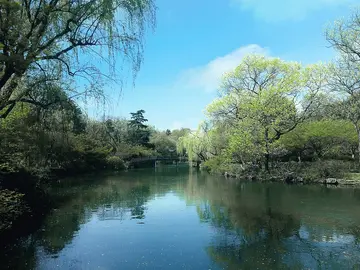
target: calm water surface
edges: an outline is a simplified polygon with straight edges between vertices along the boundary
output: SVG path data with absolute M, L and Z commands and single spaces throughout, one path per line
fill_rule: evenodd
M 1 268 L 9 269 L 200 269 L 360 269 L 360 190 L 352 189 L 328 188 L 317 186 L 289 186 L 278 184 L 245 183 L 212 176 L 184 168 L 162 168 L 126 172 L 116 175 L 106 175 L 73 180 L 61 182 L 53 191 L 60 206 L 50 214 L 37 232 L 0 251 Z

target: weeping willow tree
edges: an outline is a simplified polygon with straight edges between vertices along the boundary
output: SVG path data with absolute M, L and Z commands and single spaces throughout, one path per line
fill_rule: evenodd
M 81 92 L 74 93 L 74 88 L 78 89 L 79 85 L 70 89 L 73 95 L 89 93 L 90 89 L 101 89 L 101 83 L 104 78 L 113 78 L 116 73 L 115 60 L 121 58 L 130 62 L 134 75 L 138 71 L 142 60 L 144 34 L 147 27 L 155 25 L 155 13 L 156 9 L 153 0 L 0 0 L 0 118 L 5 118 L 14 107 L 17 102 L 24 102 L 33 103 L 32 94 L 37 85 L 57 81 L 75 81 L 74 77 L 79 76 L 81 83 Z M 104 73 L 103 63 L 109 67 L 109 72 Z
M 208 160 L 210 154 L 209 151 L 211 143 L 208 132 L 209 130 L 209 126 L 207 122 L 201 123 L 196 131 L 188 133 L 187 135 L 180 137 L 177 143 L 177 151 L 180 155 L 185 151 L 188 157 L 190 163 L 194 162 L 194 160 L 198 164 L 207 160 Z

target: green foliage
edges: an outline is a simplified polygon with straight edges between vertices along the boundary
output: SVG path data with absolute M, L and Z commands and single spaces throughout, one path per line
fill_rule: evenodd
M 295 62 L 286 62 L 277 58 L 269 58 L 258 55 L 250 55 L 245 57 L 237 68 L 224 75 L 218 98 L 206 107 L 207 125 L 200 125 L 197 131 L 180 138 L 178 145 L 178 151 L 186 150 L 189 158 L 203 161 L 206 169 L 214 172 L 240 174 L 252 173 L 262 168 L 269 172 L 271 168 L 278 171 L 277 162 L 292 161 L 297 162 L 334 159 L 343 160 L 354 160 L 355 156 L 359 156 L 360 146 L 359 80 L 359 64 L 344 53 L 336 64 L 326 65 L 318 64 L 305 67 Z M 312 179 L 340 175 L 336 172 L 345 168 L 337 166 L 332 169 L 328 162 L 322 167 L 308 171 Z M 302 168 L 302 163 L 297 166 Z
M 169 135 L 168 130 L 164 132 L 159 132 L 152 135 L 150 139 L 150 144 L 154 145 L 155 149 L 155 150 L 158 154 L 159 155 L 165 157 L 174 157 L 177 155 L 176 148 L 176 141 Z
M 235 165 L 229 163 L 227 158 L 225 156 L 221 155 L 219 156 L 215 156 L 209 159 L 205 162 L 204 161 L 203 167 L 205 170 L 217 173 L 223 174 L 226 172 L 228 172 L 237 173 L 232 165 Z
M 276 164 L 276 170 L 275 174 L 277 174 L 279 178 L 286 181 L 285 176 L 292 175 L 301 179 L 306 183 L 322 182 L 324 179 L 331 178 L 343 179 L 346 175 L 345 172 L 350 171 L 351 168 L 353 168 L 353 163 L 348 161 L 332 160 L 320 160 L 313 162 L 302 162 L 300 163 L 296 162 L 292 162 L 280 163 Z
M 270 156 L 278 152 L 281 148 L 278 142 L 281 137 L 293 130 L 316 110 L 317 96 L 325 83 L 326 75 L 321 64 L 304 67 L 294 62 L 286 62 L 277 58 L 269 58 L 258 55 L 247 55 L 234 71 L 225 74 L 218 98 L 207 107 L 206 114 L 212 124 L 208 133 L 210 137 L 209 141 L 203 140 L 197 142 L 192 139 L 192 144 L 188 144 L 188 148 L 196 149 L 195 145 L 199 146 L 205 142 L 207 146 L 207 153 L 214 155 L 226 155 L 228 160 L 243 163 L 260 160 L 264 161 L 266 170 L 268 169 Z
M 155 154 L 154 150 L 140 145 L 134 145 L 136 146 L 128 145 L 123 145 L 125 146 L 121 149 L 122 153 L 121 155 L 125 160 L 129 160 L 133 158 L 142 157 L 154 156 Z
M 343 162 L 336 160 L 334 161 L 331 160 L 327 161 L 322 161 L 314 163 L 310 165 L 308 164 L 307 168 L 302 169 L 304 180 L 310 182 L 314 180 L 325 179 L 330 177 L 333 178 L 338 178 L 342 179 L 344 176 L 344 171 L 345 171 L 349 170 L 349 166 L 344 162 Z
M 208 152 L 210 140 L 208 134 L 207 125 L 204 121 L 204 123 L 200 124 L 198 128 L 195 132 L 191 132 L 183 137 L 180 137 L 177 143 L 177 152 L 182 154 L 185 150 L 190 161 L 205 161 L 210 157 Z
M 130 134 L 129 139 L 132 144 L 137 145 L 148 146 L 148 145 L 150 138 L 151 133 L 148 127 L 148 126 L 144 124 L 148 121 L 144 116 L 145 111 L 143 110 L 138 110 L 137 112 L 133 113 L 131 113 L 131 119 L 129 122 L 129 126 Z
M 115 156 L 108 156 L 106 160 L 108 168 L 114 170 L 123 170 L 125 169 L 125 165 L 123 160 L 119 157 Z
M 350 156 L 355 154 L 357 145 L 357 136 L 356 131 L 351 122 L 343 120 L 324 119 L 322 120 L 305 122 L 297 127 L 297 129 L 285 135 L 281 139 L 280 144 L 288 150 L 296 153 L 301 156 L 308 156 L 317 158 L 332 157 L 342 158 L 340 156 Z
M 327 30 L 326 35 L 327 39 L 332 46 L 337 50 L 339 54 L 335 62 L 329 65 L 330 75 L 328 81 L 330 92 L 329 94 L 333 94 L 336 103 L 332 107 L 334 116 L 351 121 L 351 122 L 355 127 L 358 138 L 358 152 L 360 152 L 360 104 L 359 100 L 360 94 L 360 72 L 360 66 L 359 62 L 360 58 L 360 51 L 359 47 L 360 41 L 359 33 L 360 27 L 360 20 L 359 9 L 346 21 L 337 21 L 333 26 Z M 359 155 L 359 164 L 360 162 L 360 153 Z
M 74 77 L 86 78 L 90 83 L 84 92 L 76 92 L 77 87 L 69 87 L 68 92 L 76 96 L 85 94 L 98 98 L 102 93 L 102 86 L 104 79 L 110 77 L 102 75 L 115 75 L 115 59 L 122 58 L 129 61 L 135 75 L 139 69 L 142 59 L 143 48 L 142 43 L 147 26 L 154 26 L 156 8 L 152 0 L 102 0 L 86 1 L 72 0 L 66 1 L 36 0 L 30 1 L 21 0 L 17 1 L 1 1 L 0 10 L 2 39 L 0 46 L 0 110 L 7 109 L 0 117 L 5 118 L 17 102 L 37 103 L 33 98 L 39 89 L 48 84 L 75 85 Z M 110 74 L 104 74 L 98 67 L 100 62 L 109 65 Z M 87 59 L 97 59 L 96 62 L 81 61 L 79 55 L 85 55 Z
M 173 130 L 171 132 L 171 137 L 176 141 L 181 137 L 185 136 L 191 132 L 191 130 L 187 128 L 183 128 L 179 129 Z
M 134 113 L 130 113 L 131 115 L 131 119 L 128 124 L 136 130 L 145 129 L 147 128 L 147 125 L 143 124 L 146 123 L 148 121 L 144 116 L 145 111 L 143 110 L 138 110 L 138 111 Z

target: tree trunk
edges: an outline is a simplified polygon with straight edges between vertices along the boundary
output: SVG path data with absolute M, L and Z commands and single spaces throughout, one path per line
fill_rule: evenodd
M 265 137 L 264 135 L 265 143 L 265 151 L 266 149 L 265 158 L 265 162 L 264 167 L 265 165 L 265 171 L 269 173 L 270 171 L 269 165 L 270 161 L 269 146 L 269 134 L 268 134 L 269 132 L 267 128 L 265 130 Z
M 355 128 L 357 133 L 358 139 L 358 164 L 360 164 L 360 130 L 359 126 L 357 122 L 353 122 Z
M 265 164 L 264 164 L 265 166 L 265 170 L 268 172 L 270 172 L 269 163 L 270 157 L 269 153 L 266 153 L 265 156 Z
M 359 165 L 360 163 L 360 131 L 357 127 L 358 142 L 358 153 Z
M 18 85 L 19 83 L 20 77 L 14 73 L 12 73 L 9 77 L 5 77 L 5 75 L 2 79 L 5 81 L 1 83 L 3 84 L 0 89 L 0 110 L 6 107 L 11 96 Z

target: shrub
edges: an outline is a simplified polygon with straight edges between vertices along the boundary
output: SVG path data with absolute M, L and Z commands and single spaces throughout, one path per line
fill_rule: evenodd
M 311 163 L 304 164 L 302 167 L 301 174 L 305 181 L 311 181 L 329 178 L 343 178 L 345 174 L 345 173 L 348 169 L 349 164 L 347 162 L 336 160 L 329 160 L 325 161 L 319 161 Z
M 344 178 L 345 173 L 349 171 L 349 169 L 352 165 L 352 162 L 349 162 L 337 160 L 323 160 L 325 161 L 308 162 L 304 162 L 300 163 L 296 162 L 285 162 L 277 163 L 275 167 L 272 169 L 272 173 L 276 174 L 282 177 L 291 174 L 302 178 L 304 181 L 309 183 L 317 181 L 328 178 L 337 178 L 339 179 Z
M 115 156 L 111 156 L 106 159 L 107 164 L 107 168 L 115 170 L 121 170 L 125 169 L 125 164 L 123 160 L 119 157 Z

